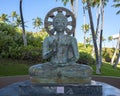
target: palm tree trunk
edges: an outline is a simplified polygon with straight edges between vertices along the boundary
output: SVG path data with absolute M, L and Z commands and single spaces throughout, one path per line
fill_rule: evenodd
M 96 40 L 96 36 L 95 32 L 94 27 L 92 16 L 90 4 L 90 0 L 87 0 L 87 4 L 89 17 L 91 28 L 92 35 L 94 47 L 96 60 L 96 74 L 100 74 L 99 63 L 98 49 Z
M 117 49 L 119 44 L 119 40 L 118 40 L 115 50 L 115 51 L 112 57 L 111 61 L 111 65 L 113 65 L 114 61 L 117 51 Z
M 74 6 L 74 2 L 76 1 L 71 2 L 70 0 L 70 4 L 71 10 L 73 13 L 75 17 L 76 19 L 76 16 Z M 75 35 L 75 31 L 73 34 L 73 38 Z M 75 30 L 76 32 L 76 29 Z
M 22 12 L 22 0 L 20 0 L 20 14 L 22 25 L 23 34 L 23 38 L 24 46 L 27 46 L 26 33 L 25 31 L 24 20 Z
M 84 46 L 86 49 L 86 32 L 84 32 Z
M 100 17 L 100 4 L 98 10 L 97 23 L 96 30 L 96 34 L 98 34 L 99 25 Z
M 119 62 L 120 56 L 120 33 L 119 31 L 119 36 L 118 40 L 119 44 L 119 48 L 118 51 L 119 49 L 119 54 L 117 55 L 117 59 L 114 65 L 113 64 L 113 68 L 117 68 L 116 67 Z
M 116 68 L 117 64 L 118 65 L 120 57 L 120 49 L 119 51 L 119 55 L 118 53 L 117 59 L 114 65 L 113 64 L 113 68 Z
M 84 46 L 86 49 L 86 37 L 85 32 L 86 34 L 85 30 L 86 18 L 85 11 L 85 7 L 83 3 L 83 15 L 84 23 L 83 27 L 84 33 Z
M 76 13 L 76 19 L 78 15 L 78 0 L 76 0 L 76 10 L 75 15 Z
M 101 69 L 102 63 L 102 42 L 103 30 L 104 20 L 104 0 L 103 1 L 101 0 L 100 0 L 101 12 L 101 28 L 100 35 L 100 39 L 99 52 L 99 69 Z

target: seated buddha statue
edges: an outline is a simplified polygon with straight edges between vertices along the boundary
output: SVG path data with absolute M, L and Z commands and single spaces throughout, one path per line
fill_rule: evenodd
M 68 32 L 68 22 L 69 22 L 67 17 L 69 17 L 69 16 L 64 14 L 62 11 L 64 11 L 64 8 L 63 8 L 59 7 L 61 8 L 56 8 L 57 12 L 57 14 L 51 16 L 53 20 L 52 22 L 49 22 L 52 26 L 53 29 L 48 32 L 51 32 L 50 36 L 49 36 L 44 39 L 43 45 L 43 49 L 42 56 L 43 54 L 43 59 L 50 59 L 50 61 L 45 63 L 39 64 L 34 65 L 29 68 L 29 73 L 31 77 L 31 82 L 36 84 L 51 83 L 58 84 L 71 83 L 88 84 L 90 83 L 91 79 L 92 72 L 92 68 L 91 67 L 87 65 L 81 64 L 76 63 L 76 62 L 79 58 L 79 54 L 77 45 L 77 41 L 75 37 L 71 36 Z M 65 13 L 68 14 L 68 11 Z M 71 12 L 69 15 L 72 14 Z

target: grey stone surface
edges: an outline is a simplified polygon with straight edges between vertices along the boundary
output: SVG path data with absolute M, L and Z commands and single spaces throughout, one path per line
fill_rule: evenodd
M 35 94 L 33 93 L 30 94 L 32 95 L 27 95 L 31 93 L 30 92 L 33 92 L 29 90 L 31 90 L 31 88 L 33 88 L 31 85 L 31 83 L 28 79 L 27 81 L 21 82 L 17 82 L 10 85 L 1 89 L 0 90 L 0 96 L 20 96 L 21 93 L 19 92 L 25 92 L 24 94 L 27 94 L 22 96 L 35 96 L 33 95 L 31 94 Z M 91 85 L 98 85 L 102 86 L 102 96 L 120 96 L 120 89 L 117 88 L 110 85 L 106 83 L 94 81 L 93 82 L 92 80 Z M 57 93 L 57 87 L 41 87 L 36 89 L 38 89 L 36 92 L 40 91 L 38 92 L 42 94 L 49 94 Z M 25 86 L 24 87 L 23 89 L 22 87 L 22 91 L 21 91 L 20 86 L 23 86 L 21 87 Z M 30 86 L 32 87 L 28 88 L 25 88 L 26 87 L 28 86 Z M 53 95 L 49 95 L 50 96 L 55 96 Z M 40 96 L 39 94 L 38 96 Z M 44 95 L 42 95 L 40 95 L 42 96 Z M 48 95 L 45 95 L 46 96 Z

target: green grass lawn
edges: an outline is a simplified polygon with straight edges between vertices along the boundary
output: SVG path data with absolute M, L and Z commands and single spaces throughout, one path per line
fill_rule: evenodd
M 103 63 L 101 70 L 102 74 L 99 75 L 102 76 L 109 76 L 120 77 L 120 65 L 119 65 L 115 68 L 114 69 L 110 63 Z M 92 66 L 94 70 L 93 74 L 96 75 L 95 71 L 96 67 L 97 66 Z
M 10 76 L 23 75 L 27 75 L 28 73 L 28 69 L 30 65 L 27 65 L 29 64 L 25 61 L 18 60 L 4 59 L 0 59 L 0 76 Z
M 9 76 L 24 75 L 28 75 L 28 70 L 31 65 L 33 64 L 35 64 L 27 61 L 18 60 L 4 59 L 0 59 L 0 76 Z M 102 67 L 102 74 L 99 76 L 109 76 L 120 77 L 120 65 L 118 65 L 116 69 L 115 69 L 111 67 L 113 66 L 108 63 L 104 63 Z M 95 73 L 95 66 L 96 65 L 92 66 L 94 70 L 93 75 L 97 75 Z

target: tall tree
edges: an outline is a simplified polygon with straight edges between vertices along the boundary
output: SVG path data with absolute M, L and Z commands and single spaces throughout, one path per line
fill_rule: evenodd
M 23 38 L 24 46 L 28 46 L 27 45 L 26 32 L 25 31 L 24 20 L 22 10 L 22 0 L 20 0 L 20 14 L 22 26 L 23 34 Z
M 17 15 L 16 11 L 13 11 L 11 14 L 11 15 L 13 22 L 16 17 L 17 19 L 18 13 Z
M 91 37 L 87 37 L 86 39 L 86 43 L 89 44 L 91 43 L 92 39 Z
M 93 19 L 91 9 L 91 5 L 90 0 L 85 1 L 87 2 L 87 5 L 89 17 L 91 29 L 93 42 L 94 46 L 95 55 L 96 59 L 96 73 L 99 74 L 100 74 L 99 64 L 99 60 L 98 49 L 97 43 L 96 39 L 97 41 L 96 37 L 96 33 L 95 33 Z
M 86 47 L 85 42 L 86 44 L 86 40 L 85 36 L 86 30 L 84 29 L 88 26 L 85 27 L 86 23 L 86 5 L 85 4 L 86 0 L 82 0 L 83 13 L 83 14 L 84 26 L 83 24 L 82 29 L 84 33 L 84 47 Z
M 120 58 L 120 30 L 119 32 L 118 43 L 118 47 L 119 53 L 118 53 L 116 61 L 114 65 L 113 64 L 113 68 L 116 68 L 117 64 L 118 65 Z
M 97 24 L 95 33 L 96 37 L 95 35 L 96 39 L 96 42 L 98 38 L 99 42 L 97 45 L 98 51 L 97 55 L 98 53 L 98 63 L 96 67 L 97 67 L 96 73 L 99 74 L 100 74 L 100 71 L 102 63 L 102 39 L 103 35 L 102 37 L 103 33 L 104 19 L 104 4 L 105 6 L 108 1 L 109 0 L 92 0 L 94 1 L 87 0 L 87 6 L 89 1 L 90 7 L 92 6 L 93 7 L 97 6 L 98 10 L 97 20 Z M 89 20 L 90 18 L 90 12 L 88 13 L 89 15 Z M 101 21 L 101 28 L 100 25 L 100 19 Z M 89 12 L 89 8 L 88 6 L 88 10 Z M 95 53 L 96 55 L 96 52 Z M 97 63 L 97 60 L 96 61 Z
M 114 47 L 113 43 L 114 45 L 113 40 L 113 36 L 109 36 L 108 39 L 109 42 L 113 41 L 112 42 L 112 47 Z
M 106 38 L 102 37 L 102 41 L 104 44 L 104 48 L 105 46 L 105 44 Z
M 86 25 L 82 25 L 82 29 L 84 33 L 84 46 L 86 49 L 86 34 L 89 30 L 90 28 L 89 24 L 84 24 Z
M 20 16 L 17 16 L 16 20 L 15 21 L 15 26 L 20 27 L 21 27 L 22 24 Z
M 113 65 L 117 52 L 119 44 L 119 40 L 118 39 L 116 46 L 115 51 L 112 57 L 111 61 L 111 65 Z
M 9 22 L 8 15 L 3 13 L 0 17 L 0 21 L 5 23 Z
M 36 28 L 37 31 L 40 29 L 43 24 L 42 19 L 38 17 L 32 20 L 35 20 L 33 21 L 34 29 Z

